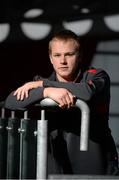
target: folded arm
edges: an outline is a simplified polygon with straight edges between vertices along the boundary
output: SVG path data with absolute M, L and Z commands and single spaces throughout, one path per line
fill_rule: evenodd
M 96 73 L 87 73 L 81 82 L 77 83 L 71 82 L 67 83 L 63 82 L 59 82 L 46 79 L 38 80 L 30 82 L 27 83 L 20 87 L 15 91 L 10 94 L 7 98 L 5 102 L 5 107 L 11 109 L 16 109 L 25 107 L 43 99 L 44 98 L 48 97 L 52 99 L 58 103 L 61 108 L 69 108 L 75 104 L 76 97 L 85 101 L 89 101 L 92 97 L 95 94 L 101 91 L 105 86 L 109 87 L 109 83 L 110 81 L 109 77 L 105 71 L 101 70 L 97 70 Z
M 100 69 L 99 69 L 94 73 L 90 73 L 88 72 L 86 73 L 84 78 L 79 83 L 69 82 L 68 83 L 62 82 L 53 81 L 46 79 L 43 80 L 43 86 L 44 88 L 49 87 L 65 88 L 66 89 L 72 93 L 76 97 L 85 101 L 89 101 L 95 93 L 96 94 L 97 94 L 105 88 L 109 88 L 110 84 L 110 80 L 108 74 L 104 71 Z
M 74 105 L 76 97 L 69 91 L 67 89 L 63 88 L 48 87 L 44 88 L 43 85 L 43 81 L 41 80 L 37 80 L 39 81 L 25 83 L 24 85 L 20 87 L 15 91 L 10 94 L 7 98 L 5 102 L 5 107 L 12 110 L 20 109 L 26 107 L 43 99 L 44 98 L 48 97 L 52 99 L 58 103 L 60 108 L 69 108 Z

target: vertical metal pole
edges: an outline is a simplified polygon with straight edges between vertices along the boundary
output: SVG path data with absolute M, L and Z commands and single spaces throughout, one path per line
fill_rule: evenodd
M 19 179 L 34 179 L 36 175 L 36 136 L 35 138 L 34 134 L 35 122 L 37 121 L 34 121 L 29 118 L 28 117 L 28 111 L 24 111 L 24 118 L 21 119 L 19 131 L 20 135 L 20 154 L 19 171 Z
M 48 122 L 49 121 L 45 120 L 45 110 L 41 110 L 41 120 L 37 120 L 37 177 L 35 178 L 40 179 L 47 179 L 47 130 Z
M 18 130 L 20 134 L 20 155 L 19 168 L 19 179 L 22 179 L 22 165 L 23 151 L 23 136 L 22 138 L 23 134 L 24 130 L 23 131 L 22 123 L 23 119 L 21 119 L 20 122 L 20 128 Z
M 8 120 L 8 126 L 6 128 L 8 131 L 8 136 L 7 153 L 7 171 L 6 175 L 7 177 L 5 178 L 9 179 L 13 179 L 16 178 L 17 180 L 18 176 L 19 166 L 18 167 L 19 153 L 19 146 L 18 131 L 17 131 L 19 123 L 17 118 L 15 118 L 15 112 L 13 111 L 11 111 L 11 116 Z
M 24 179 L 28 178 L 25 176 L 27 176 L 26 167 L 26 163 L 27 155 L 26 153 L 27 149 L 26 145 L 27 146 L 25 142 L 24 144 L 26 133 L 27 133 L 26 131 L 27 129 L 28 111 L 25 111 L 24 113 L 24 117 L 25 118 L 21 119 L 20 124 L 20 128 L 18 130 L 20 134 L 20 154 L 19 169 L 19 179 Z
M 7 156 L 7 133 L 6 128 L 8 119 L 6 118 L 5 117 L 5 108 L 2 107 L 1 110 L 0 125 L 0 179 L 5 179 L 6 177 L 6 172 Z
M 81 113 L 81 126 L 80 141 L 80 150 L 83 151 L 87 151 L 88 149 L 89 132 L 90 114 L 89 108 L 88 106 L 85 102 L 81 100 L 77 100 L 76 105 L 79 109 L 80 107 Z

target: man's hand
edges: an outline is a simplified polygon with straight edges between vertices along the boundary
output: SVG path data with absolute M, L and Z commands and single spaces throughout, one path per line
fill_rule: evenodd
M 14 92 L 14 96 L 16 96 L 17 100 L 25 100 L 23 99 L 28 98 L 29 94 L 29 90 L 40 87 L 44 86 L 43 85 L 43 81 L 42 80 L 38 80 L 38 81 L 29 82 L 24 84 L 24 85 L 20 87 Z
M 76 98 L 71 92 L 64 88 L 57 88 L 47 87 L 49 88 L 45 88 L 44 91 L 44 98 L 48 97 L 52 99 L 58 103 L 59 105 L 59 107 L 64 108 L 69 108 L 75 104 Z

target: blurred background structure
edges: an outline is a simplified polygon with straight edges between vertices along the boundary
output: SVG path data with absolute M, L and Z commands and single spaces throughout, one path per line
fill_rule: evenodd
M 81 37 L 84 50 L 84 61 L 85 65 L 91 65 L 97 67 L 102 67 L 109 73 L 111 80 L 111 95 L 110 118 L 110 125 L 119 153 L 119 82 L 119 0 L 47 0 L 1 0 L 0 5 L 0 100 L 3 101 L 9 93 L 20 85 L 28 81 L 32 80 L 33 76 L 39 74 L 46 77 L 52 72 L 52 68 L 49 61 L 48 54 L 48 41 L 53 32 L 57 30 L 63 29 L 71 29 Z

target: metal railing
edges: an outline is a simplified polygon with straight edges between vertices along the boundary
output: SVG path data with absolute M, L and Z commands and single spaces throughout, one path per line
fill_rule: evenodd
M 47 120 L 45 120 L 45 108 L 49 108 L 58 106 L 56 102 L 51 99 L 47 98 L 43 100 L 42 100 L 39 105 L 42 108 L 41 113 L 41 118 L 40 122 L 38 119 L 37 139 L 37 179 L 46 179 L 47 177 Z M 89 123 L 90 113 L 88 105 L 83 101 L 78 99 L 77 100 L 75 106 L 76 107 L 78 107 L 81 111 L 81 125 L 80 142 L 80 150 L 83 151 L 87 151 L 88 149 L 88 143 L 89 127 Z
M 29 172 L 28 173 L 27 167 L 29 162 L 28 161 L 29 143 L 25 140 L 27 139 L 26 137 L 28 132 L 30 120 L 28 117 L 28 113 L 29 109 L 22 109 L 24 116 L 20 121 L 15 117 L 15 111 L 11 111 L 11 117 L 7 119 L 7 124 L 5 128 L 7 132 L 7 144 L 6 149 L 7 147 L 6 164 L 6 179 L 9 179 L 16 178 L 16 176 L 14 176 L 14 168 L 16 165 L 16 163 L 19 164 L 17 170 L 18 175 L 19 179 L 26 179 Z M 46 179 L 48 178 L 47 169 L 47 152 L 48 148 L 47 146 L 48 124 L 48 120 L 45 119 L 45 111 L 49 109 L 59 108 L 57 103 L 51 99 L 47 98 L 45 99 L 44 99 L 38 103 L 33 105 L 35 107 L 39 108 L 41 112 L 41 116 L 40 119 L 37 119 L 37 130 L 33 129 L 33 133 L 36 138 L 36 179 Z M 88 105 L 83 101 L 79 99 L 78 98 L 74 107 L 75 108 L 76 107 L 80 109 L 81 113 L 81 117 L 78 117 L 81 119 L 80 136 L 80 150 L 83 151 L 87 151 L 88 149 L 88 139 L 89 131 L 90 115 L 90 111 Z M 6 122 L 4 105 L 1 109 L 2 113 L 0 121 L 0 132 L 3 127 L 2 122 Z M 15 148 L 19 148 L 19 161 L 20 162 L 16 162 L 15 157 L 16 153 L 18 157 L 18 153 L 17 154 Z M 18 140 L 17 141 L 17 145 L 15 140 L 14 136 L 17 136 Z M 0 165 L 4 161 L 0 159 Z M 0 143 L 1 141 L 3 144 L 3 140 L 0 139 Z M 1 148 L 1 149 L 3 153 L 3 148 Z M 17 128 L 17 134 L 16 132 L 15 128 L 16 130 Z M 2 166 L 1 168 L 0 166 L 0 172 L 1 170 Z M 18 139 L 18 135 L 19 133 L 19 137 Z M 12 164 L 10 163 L 14 163 L 14 165 Z

